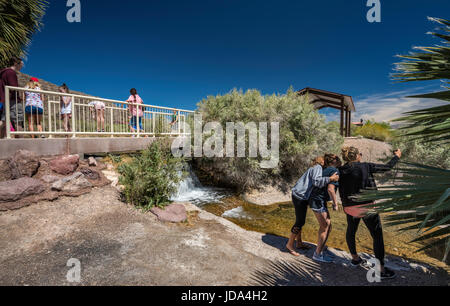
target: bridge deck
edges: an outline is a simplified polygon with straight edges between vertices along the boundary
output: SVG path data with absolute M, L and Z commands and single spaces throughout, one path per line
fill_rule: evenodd
M 158 138 L 150 137 L 142 137 L 140 138 L 64 138 L 42 139 L 6 139 L 0 140 L 0 159 L 5 159 L 10 157 L 18 150 L 22 149 L 32 151 L 41 156 L 51 156 L 69 154 L 84 154 L 107 153 L 115 153 L 139 151 L 144 149 Z

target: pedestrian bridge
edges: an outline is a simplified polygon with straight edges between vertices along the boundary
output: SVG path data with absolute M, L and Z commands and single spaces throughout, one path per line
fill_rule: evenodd
M 69 154 L 85 154 L 131 152 L 143 149 L 156 139 L 168 137 L 172 138 L 189 134 L 189 123 L 193 118 L 193 111 L 113 100 L 81 95 L 39 90 L 35 90 L 6 86 L 5 91 L 5 104 L 6 124 L 7 128 L 6 139 L 0 140 L 0 159 L 7 158 L 19 149 L 31 150 L 42 156 Z M 38 117 L 24 114 L 26 106 L 26 92 L 39 94 L 43 102 L 43 114 Z M 71 115 L 65 124 L 61 114 L 62 97 L 70 101 Z M 130 111 L 134 109 L 141 114 L 141 126 L 138 119 L 134 121 L 135 128 L 132 128 L 132 117 Z M 92 106 L 92 102 L 101 102 L 105 109 L 101 111 Z M 37 110 L 32 110 L 32 115 L 38 115 Z M 36 120 L 40 120 L 38 128 Z M 31 125 L 29 119 L 33 120 Z

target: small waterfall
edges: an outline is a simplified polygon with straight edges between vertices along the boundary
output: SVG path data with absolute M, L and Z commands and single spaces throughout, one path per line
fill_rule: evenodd
M 221 188 L 209 187 L 204 187 L 201 183 L 189 164 L 184 165 L 184 171 L 187 172 L 187 177 L 179 184 L 177 192 L 172 196 L 171 200 L 175 202 L 190 202 L 198 206 L 203 204 L 220 202 L 220 199 L 228 195 L 230 193 L 225 189 Z M 181 177 L 181 170 L 180 175 Z

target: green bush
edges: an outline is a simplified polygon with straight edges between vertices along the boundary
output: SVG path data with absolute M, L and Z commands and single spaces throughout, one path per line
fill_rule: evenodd
M 126 162 L 119 165 L 118 170 L 120 175 L 119 179 L 119 183 L 124 186 L 123 194 L 128 202 L 134 205 L 148 210 L 156 206 L 163 207 L 170 202 L 170 197 L 176 192 L 178 184 L 182 178 L 179 174 L 182 163 L 181 159 L 173 157 L 167 142 L 158 141 L 151 144 L 146 150 L 132 158 L 131 162 Z
M 388 123 L 381 123 L 368 121 L 364 126 L 360 127 L 356 127 L 353 132 L 353 136 L 362 136 L 366 138 L 380 141 L 387 142 L 391 141 L 394 136 L 392 129 Z
M 198 104 L 198 110 L 203 117 L 203 122 L 219 122 L 224 128 L 227 122 L 244 123 L 255 122 L 256 124 L 263 122 L 280 122 L 280 161 L 277 167 L 273 169 L 262 169 L 259 164 L 262 158 L 199 158 L 195 159 L 196 164 L 200 169 L 209 174 L 213 181 L 224 183 L 229 186 L 235 187 L 239 190 L 245 190 L 249 188 L 258 188 L 268 184 L 272 184 L 286 191 L 292 184 L 310 165 L 312 159 L 327 152 L 332 153 L 338 153 L 343 143 L 343 139 L 335 125 L 327 124 L 323 115 L 319 114 L 309 102 L 305 96 L 300 96 L 291 89 L 282 95 L 276 94 L 263 96 L 258 90 L 239 91 L 235 89 L 228 94 L 208 97 Z
M 405 161 L 444 169 L 450 169 L 450 161 L 449 146 L 444 145 L 438 142 L 427 142 L 423 140 L 417 139 L 413 139 L 413 137 L 404 135 L 406 132 L 398 135 L 392 142 L 393 147 L 398 148 L 402 150 Z

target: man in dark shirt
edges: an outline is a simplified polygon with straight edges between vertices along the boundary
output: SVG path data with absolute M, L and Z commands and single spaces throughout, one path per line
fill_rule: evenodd
M 9 62 L 10 67 L 0 70 L 0 138 L 4 138 L 6 131 L 6 125 L 5 123 L 6 119 L 5 115 L 6 115 L 5 105 L 6 101 L 5 92 L 5 86 L 19 87 L 17 74 L 23 67 L 23 62 L 20 58 L 16 57 L 12 57 Z M 10 91 L 10 102 L 11 122 L 16 130 L 20 130 L 20 128 L 23 123 L 23 106 L 20 104 L 16 105 L 18 98 L 16 101 L 16 94 Z
M 375 256 L 380 262 L 381 278 L 386 279 L 395 277 L 395 273 L 389 269 L 384 267 L 384 259 L 385 253 L 383 236 L 381 220 L 379 214 L 366 214 L 367 210 L 363 206 L 374 203 L 374 201 L 358 201 L 358 195 L 364 190 L 371 189 L 373 190 L 377 188 L 373 174 L 389 171 L 394 168 L 400 159 L 402 154 L 400 150 L 396 151 L 392 160 L 387 164 L 381 164 L 365 163 L 361 162 L 362 155 L 356 147 L 343 148 L 343 158 L 346 164 L 339 168 L 340 174 L 339 191 L 344 209 L 347 215 L 347 225 L 348 223 L 346 238 L 349 249 L 352 256 L 352 266 L 366 265 L 365 261 L 358 256 L 356 249 L 356 244 L 355 240 L 358 227 L 361 220 L 365 223 L 373 239 L 373 245 Z

